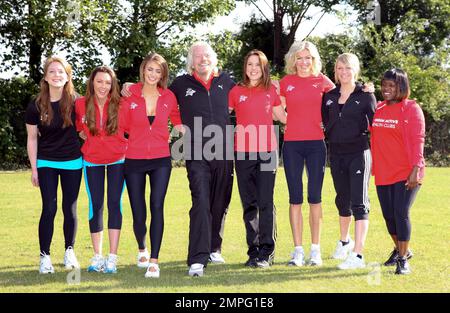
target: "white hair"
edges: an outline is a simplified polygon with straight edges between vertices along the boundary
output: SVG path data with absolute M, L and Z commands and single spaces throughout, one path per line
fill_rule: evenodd
M 193 69 L 194 51 L 196 47 L 205 47 L 210 55 L 210 58 L 212 63 L 213 71 L 217 71 L 217 65 L 218 63 L 217 54 L 213 49 L 207 42 L 203 41 L 198 41 L 194 43 L 193 43 L 190 48 L 188 52 L 186 63 L 186 69 L 188 73 L 192 75 L 194 71 Z

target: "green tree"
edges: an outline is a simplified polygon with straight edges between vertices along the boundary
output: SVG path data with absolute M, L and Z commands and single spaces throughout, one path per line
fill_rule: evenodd
M 367 24 L 369 15 L 375 17 L 374 13 L 379 14 L 377 21 L 381 23 L 375 27 L 379 30 L 386 25 L 395 27 L 400 26 L 404 21 L 406 16 L 412 17 L 416 20 L 418 28 L 414 32 L 415 40 L 412 47 L 421 55 L 425 55 L 433 53 L 434 48 L 440 46 L 446 41 L 448 45 L 448 39 L 450 35 L 450 2 L 446 0 L 380 0 L 376 1 L 368 0 L 347 0 L 346 2 L 353 6 L 358 12 L 360 22 Z M 404 36 L 404 30 L 400 27 L 391 34 L 399 39 Z M 380 9 L 376 9 L 371 5 L 377 2 Z
M 117 7 L 118 0 L 108 1 L 94 0 L 90 1 L 86 0 L 10 0 L 0 2 L 0 43 L 5 48 L 0 51 L 1 66 L 3 70 L 10 70 L 16 67 L 37 84 L 41 78 L 41 65 L 43 57 L 63 51 L 69 52 L 67 59 L 74 66 L 76 75 L 83 76 L 96 64 L 100 63 L 98 44 L 100 38 L 106 31 L 110 15 Z
M 185 34 L 181 34 L 197 24 L 211 20 L 215 16 L 227 14 L 234 8 L 235 3 L 231 0 L 193 0 L 189 1 L 181 0 L 154 0 L 150 1 L 135 0 L 127 1 L 123 11 L 119 15 L 115 23 L 111 25 L 105 40 L 105 44 L 113 58 L 119 79 L 123 81 L 134 81 L 138 75 L 141 59 L 151 51 L 158 52 L 167 58 L 168 62 L 172 65 L 171 70 L 175 72 L 180 71 L 186 52 L 185 48 L 187 43 L 186 38 L 192 38 Z
M 333 11 L 332 7 L 340 2 L 340 0 L 273 0 L 270 6 L 265 0 L 264 3 L 256 0 L 242 0 L 248 3 L 250 3 L 255 6 L 266 20 L 272 22 L 274 26 L 274 30 L 273 34 L 274 38 L 273 53 L 273 65 L 277 71 L 280 71 L 283 66 L 283 58 L 285 54 L 294 41 L 296 32 L 303 21 L 312 19 L 312 17 L 309 13 L 310 8 L 314 6 L 321 8 L 322 14 L 314 28 L 324 15 L 325 14 Z M 262 6 L 265 4 L 271 8 L 271 16 L 267 16 L 263 13 Z M 285 44 L 283 44 L 283 31 L 287 29 L 287 40 Z M 286 19 L 288 21 L 288 25 L 286 28 L 285 23 Z

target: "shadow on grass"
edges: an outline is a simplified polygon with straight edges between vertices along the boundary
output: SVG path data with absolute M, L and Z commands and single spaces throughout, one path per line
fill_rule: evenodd
M 277 264 L 267 269 L 254 269 L 235 263 L 221 265 L 211 264 L 205 269 L 205 276 L 192 278 L 187 275 L 187 267 L 184 261 L 161 263 L 161 277 L 157 279 L 144 279 L 145 269 L 138 268 L 134 265 L 119 265 L 117 274 L 89 273 L 83 268 L 78 274 L 66 270 L 60 265 L 55 265 L 55 275 L 40 275 L 35 267 L 22 266 L 18 267 L 0 267 L 0 287 L 33 287 L 32 292 L 46 292 L 48 288 L 53 292 L 108 292 L 119 289 L 124 292 L 133 292 L 137 290 L 141 292 L 171 292 L 185 288 L 192 288 L 192 292 L 195 292 L 195 287 L 236 287 L 236 293 L 244 286 L 272 283 L 281 283 L 287 281 L 295 281 L 299 282 L 303 280 L 352 278 L 367 275 L 367 270 L 349 271 L 342 271 L 333 266 L 311 267 L 289 267 L 284 264 Z M 68 282 L 75 282 L 77 284 L 69 284 Z

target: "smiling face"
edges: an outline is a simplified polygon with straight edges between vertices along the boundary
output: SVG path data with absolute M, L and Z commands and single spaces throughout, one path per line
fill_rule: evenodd
M 297 72 L 297 76 L 298 75 L 302 77 L 310 76 L 312 74 L 313 70 L 313 59 L 311 53 L 306 49 L 304 49 L 297 52 L 295 58 L 295 64 Z
M 111 90 L 112 84 L 112 79 L 109 73 L 101 72 L 97 72 L 97 73 L 94 78 L 93 83 L 94 93 L 96 97 L 98 100 L 102 100 L 106 99 L 109 95 Z
M 349 64 L 348 64 L 341 62 L 337 62 L 335 70 L 336 72 L 336 76 L 340 83 L 343 84 L 351 84 L 355 82 L 356 72 L 354 68 Z
M 262 69 L 259 57 L 256 55 L 251 55 L 248 59 L 246 65 L 246 74 L 249 79 L 250 83 L 250 85 L 255 86 L 259 84 L 263 75 L 262 70 Z
M 63 88 L 64 86 L 68 81 L 68 76 L 63 65 L 59 62 L 55 61 L 56 62 L 53 62 L 49 65 L 44 78 L 51 88 Z
M 144 68 L 144 78 L 145 84 L 152 85 L 157 85 L 160 80 L 161 80 L 162 76 L 162 70 L 161 66 L 157 63 L 153 61 L 147 62 Z
M 395 81 L 391 80 L 386 80 L 386 79 L 382 81 L 381 88 L 381 92 L 384 99 L 388 104 L 393 104 L 399 102 L 398 97 L 398 87 Z
M 213 59 L 211 53 L 208 48 L 209 47 L 203 46 L 195 46 L 193 50 L 193 69 L 197 74 L 198 75 L 202 77 L 209 77 L 210 75 L 213 71 L 215 65 L 213 63 Z

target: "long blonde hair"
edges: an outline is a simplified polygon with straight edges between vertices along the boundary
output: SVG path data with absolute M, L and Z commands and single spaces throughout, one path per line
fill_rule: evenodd
M 61 99 L 59 100 L 59 104 L 63 121 L 63 128 L 73 125 L 71 117 L 72 111 L 73 113 L 74 102 L 76 95 L 72 81 L 72 66 L 64 59 L 57 56 L 53 56 L 48 58 L 47 58 L 44 64 L 44 75 L 40 82 L 40 90 L 35 100 L 39 113 L 40 111 L 40 117 L 43 124 L 49 126 L 53 118 L 54 113 L 51 105 L 49 85 L 45 78 L 50 65 L 54 62 L 60 63 L 64 68 L 67 75 L 67 81 L 64 86 Z
M 285 70 L 287 74 L 297 74 L 296 61 L 296 56 L 297 52 L 304 50 L 308 50 L 311 55 L 312 59 L 312 73 L 315 77 L 320 73 L 322 66 L 321 59 L 316 46 L 312 43 L 308 41 L 295 41 L 291 46 L 288 52 L 285 56 Z
M 106 125 L 106 131 L 108 135 L 116 134 L 118 127 L 118 115 L 120 102 L 120 98 L 119 85 L 114 71 L 110 68 L 106 66 L 99 66 L 94 69 L 90 75 L 87 85 L 85 98 L 86 112 L 86 121 L 89 131 L 93 135 L 98 134 L 98 130 L 96 126 L 96 113 L 94 101 L 95 96 L 94 85 L 94 80 L 97 73 L 106 73 L 110 75 L 111 79 L 111 89 L 109 92 L 109 98 L 108 113 Z

